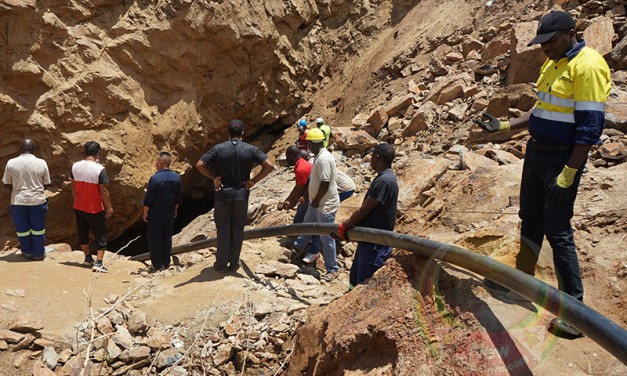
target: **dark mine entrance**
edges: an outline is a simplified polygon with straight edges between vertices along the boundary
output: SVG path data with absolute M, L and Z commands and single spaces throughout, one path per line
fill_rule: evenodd
M 148 252 L 148 245 L 146 233 L 146 223 L 142 220 L 131 227 L 119 237 L 109 243 L 108 250 L 112 252 L 116 252 L 129 243 L 133 239 L 140 236 L 137 240 L 133 241 L 129 246 L 120 252 L 121 255 L 132 256 Z M 200 215 L 204 214 L 213 209 L 213 200 L 205 199 L 200 200 L 185 200 L 178 210 L 178 215 L 174 222 L 174 234 L 178 233 L 187 225 Z

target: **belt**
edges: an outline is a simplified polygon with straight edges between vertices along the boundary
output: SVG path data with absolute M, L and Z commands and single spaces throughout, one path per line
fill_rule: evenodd
M 543 144 L 539 143 L 533 139 L 530 139 L 530 141 L 528 144 L 529 148 L 540 151 L 556 151 L 560 152 L 565 151 L 570 151 L 574 148 L 573 147 L 572 145 L 563 145 Z

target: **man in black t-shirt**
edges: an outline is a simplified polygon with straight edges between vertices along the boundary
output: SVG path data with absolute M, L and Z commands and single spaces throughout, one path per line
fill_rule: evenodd
M 371 167 L 377 172 L 377 176 L 371 184 L 368 190 L 360 208 L 338 227 L 338 234 L 341 240 L 347 240 L 346 230 L 356 226 L 374 228 L 392 231 L 396 220 L 397 205 L 399 188 L 397 178 L 391 168 L 395 155 L 394 148 L 389 144 L 383 143 L 374 148 L 371 159 Z M 382 267 L 391 253 L 392 247 L 359 241 L 353 263 L 351 267 L 349 280 L 351 287 L 362 283 L 373 275 L 378 269 Z
M 242 141 L 244 126 L 240 120 L 230 120 L 228 129 L 230 140 L 214 146 L 201 157 L 195 166 L 205 176 L 213 181 L 215 193 L 214 202 L 214 221 L 216 225 L 218 243 L 214 267 L 218 272 L 237 271 L 240 266 L 240 254 L 243 241 L 243 233 L 247 220 L 249 190 L 275 168 L 266 155 L 256 147 Z M 263 167 L 258 174 L 251 179 L 250 174 L 254 164 L 259 164 Z

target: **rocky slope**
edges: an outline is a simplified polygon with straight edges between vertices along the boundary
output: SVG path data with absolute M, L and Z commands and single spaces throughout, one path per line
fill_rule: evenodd
M 155 152 L 170 149 L 177 158 L 175 169 L 184 174 L 187 196 L 198 198 L 205 189 L 198 184 L 199 177 L 192 168 L 204 150 L 225 137 L 224 123 L 229 119 L 239 117 L 249 125 L 247 133 L 250 137 L 264 130 L 281 129 L 311 108 L 311 96 L 347 58 L 354 54 L 387 24 L 403 16 L 412 2 L 394 1 L 373 1 L 356 4 L 346 1 L 224 1 L 161 0 L 155 2 L 114 0 L 100 1 L 56 1 L 10 0 L 0 2 L 0 22 L 3 26 L 0 57 L 0 128 L 3 136 L 0 142 L 0 166 L 15 154 L 22 137 L 31 137 L 41 145 L 40 155 L 48 161 L 52 174 L 49 222 L 72 223 L 68 173 L 71 163 L 82 157 L 82 145 L 91 138 L 100 141 L 104 149 L 103 161 L 114 183 L 110 187 L 116 214 L 108 227 L 113 238 L 139 219 L 143 189 L 151 173 Z M 73 233 L 72 226 L 53 226 L 46 233 L 52 241 L 69 241 Z M 7 209 L 0 211 L 0 234 L 12 234 Z M 0 207 L 8 208 L 8 196 L 5 191 L 0 198 Z

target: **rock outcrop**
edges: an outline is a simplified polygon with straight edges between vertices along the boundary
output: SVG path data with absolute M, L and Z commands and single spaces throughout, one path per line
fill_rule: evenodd
M 15 0 L 1 3 L 0 24 L 4 25 L 0 55 L 0 167 L 16 154 L 20 139 L 31 137 L 40 145 L 39 155 L 48 161 L 52 176 L 48 223 L 63 223 L 67 226 L 48 226 L 47 236 L 50 240 L 75 242 L 69 185 L 71 163 L 82 158 L 82 145 L 88 140 L 98 140 L 103 147 L 102 160 L 112 181 L 109 187 L 115 212 L 108 225 L 109 235 L 113 238 L 140 219 L 143 190 L 152 170 L 154 156 L 161 150 L 171 150 L 175 157 L 174 169 L 182 173 L 187 195 L 196 197 L 209 190 L 192 167 L 205 149 L 226 137 L 225 121 L 240 117 L 248 126 L 247 135 L 253 136 L 261 132 L 290 124 L 311 107 L 310 97 L 323 84 L 340 52 L 347 57 L 370 40 L 361 36 L 374 34 L 393 17 L 401 17 L 411 6 L 383 0 L 376 7 L 366 3 L 357 5 L 341 0 L 318 2 L 305 1 L 221 2 L 181 0 L 161 0 L 153 2 L 84 0 L 70 2 Z M 0 234 L 13 234 L 8 214 L 9 196 L 0 195 Z

